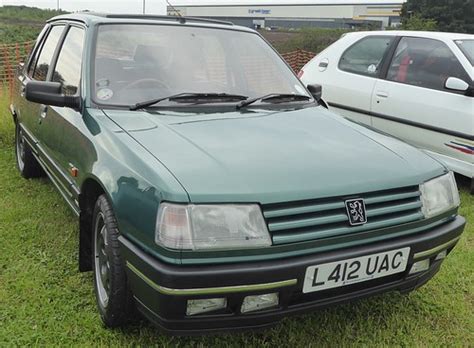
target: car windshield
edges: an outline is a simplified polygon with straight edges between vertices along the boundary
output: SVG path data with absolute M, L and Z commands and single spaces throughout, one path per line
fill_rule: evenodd
M 468 59 L 473 67 L 474 65 L 474 40 L 457 40 L 456 43 L 464 54 L 465 54 Z
M 107 24 L 99 27 L 95 53 L 93 92 L 93 99 L 100 104 L 130 106 L 143 101 L 184 93 L 213 93 L 226 94 L 248 98 L 255 98 L 270 94 L 293 94 L 311 97 L 301 83 L 282 60 L 267 43 L 256 34 L 242 31 L 185 26 L 121 24 Z M 206 102 L 239 102 L 238 98 L 221 99 Z M 177 101 L 167 101 L 165 105 L 172 104 L 176 105 Z

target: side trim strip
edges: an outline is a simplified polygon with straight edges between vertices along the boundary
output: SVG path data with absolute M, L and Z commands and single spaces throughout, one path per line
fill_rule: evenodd
M 75 182 L 68 177 L 64 172 L 46 152 L 39 143 L 39 142 L 35 140 L 31 133 L 22 125 L 20 125 L 23 131 L 27 136 L 24 138 L 27 140 L 28 144 L 33 151 L 44 164 L 47 168 L 46 169 L 50 174 L 54 176 L 57 182 L 62 188 L 63 191 L 72 199 L 77 199 L 80 193 L 80 191 Z
M 297 279 L 293 279 L 284 281 L 269 283 L 247 285 L 243 285 L 220 287 L 205 288 L 185 289 L 173 289 L 161 286 L 155 283 L 141 272 L 127 260 L 126 264 L 129 269 L 155 290 L 165 295 L 183 296 L 200 295 L 207 295 L 222 294 L 242 292 L 253 291 L 269 290 L 284 287 L 295 285 L 297 284 Z
M 36 154 L 33 154 L 44 171 L 47 175 L 54 186 L 55 186 L 57 190 L 76 215 L 78 218 L 80 215 L 80 211 L 77 205 L 74 204 L 71 197 L 68 197 L 64 191 L 58 180 L 53 173 L 52 173 L 47 165 L 44 160 Z
M 66 202 L 70 207 L 74 213 L 78 216 L 80 215 L 80 210 L 76 202 L 75 198 L 72 193 L 57 176 L 58 174 L 63 176 L 62 172 L 59 168 L 45 152 L 31 134 L 25 127 L 20 124 L 20 126 L 25 135 L 25 139 L 29 146 L 32 151 L 33 155 L 36 159 L 45 172 L 52 183 Z M 74 193 L 79 193 L 79 191 L 72 182 L 66 177 L 67 182 L 72 189 L 74 189 Z M 50 165 L 52 165 L 56 168 L 56 172 L 51 169 Z
M 429 125 L 392 116 L 372 112 L 336 103 L 329 103 L 328 102 L 329 106 L 353 112 L 360 113 L 370 116 L 404 124 L 415 127 L 424 129 L 457 137 L 470 140 L 474 140 L 474 135 L 472 135 L 443 128 Z
M 451 246 L 457 243 L 460 239 L 460 237 L 458 237 L 454 239 L 436 247 L 422 252 L 416 253 L 414 256 L 414 260 L 416 260 L 430 256 L 450 247 Z

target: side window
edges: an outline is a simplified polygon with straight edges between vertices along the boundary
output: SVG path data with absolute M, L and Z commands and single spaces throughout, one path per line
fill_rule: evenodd
M 385 54 L 389 48 L 394 38 L 389 36 L 373 36 L 362 39 L 347 49 L 342 56 L 339 63 L 339 69 L 344 71 L 371 77 L 377 77 L 381 68 L 381 64 Z
M 64 26 L 54 26 L 50 31 L 46 40 L 42 48 L 35 65 L 33 74 L 32 78 L 39 81 L 46 81 L 47 76 L 50 65 L 57 46 L 64 28 Z
M 432 39 L 421 38 L 403 37 L 399 43 L 394 57 L 391 62 L 387 76 L 388 80 L 421 87 L 438 90 L 445 90 L 445 83 L 448 77 L 456 77 L 468 82 L 467 74 L 458 60 L 446 44 L 440 41 Z
M 49 28 L 49 24 L 43 28 L 43 29 L 38 37 L 37 41 L 36 42 L 32 47 L 31 51 L 29 54 L 27 61 L 28 66 L 27 75 L 30 77 L 32 77 L 34 69 L 36 65 L 37 60 L 41 50 L 41 47 L 45 40 L 46 34 Z
M 77 94 L 79 87 L 81 75 L 82 57 L 84 38 L 84 30 L 76 27 L 71 27 L 65 39 L 59 55 L 53 76 L 53 82 L 62 82 L 62 92 L 66 95 L 73 95 Z

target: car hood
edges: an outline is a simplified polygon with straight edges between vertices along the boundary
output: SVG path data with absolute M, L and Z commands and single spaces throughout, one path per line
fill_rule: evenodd
M 446 171 L 444 167 L 430 157 L 418 150 L 395 139 L 338 116 L 320 107 L 310 107 L 296 110 L 276 111 L 254 109 L 241 112 L 209 113 L 189 113 L 165 111 L 138 111 L 104 110 L 109 117 L 164 165 L 173 174 L 186 190 L 192 202 L 258 202 L 263 204 L 325 197 L 342 196 L 419 184 Z

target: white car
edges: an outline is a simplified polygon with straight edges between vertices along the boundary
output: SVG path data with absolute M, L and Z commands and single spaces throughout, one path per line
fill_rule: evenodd
M 422 149 L 443 162 L 454 171 L 471 179 L 471 190 L 474 192 L 474 35 L 447 33 L 395 31 L 359 32 L 347 34 L 318 55 L 302 69 L 299 76 L 306 85 L 313 84 L 322 84 L 323 99 L 332 110 L 354 120 L 368 125 L 402 139 Z

